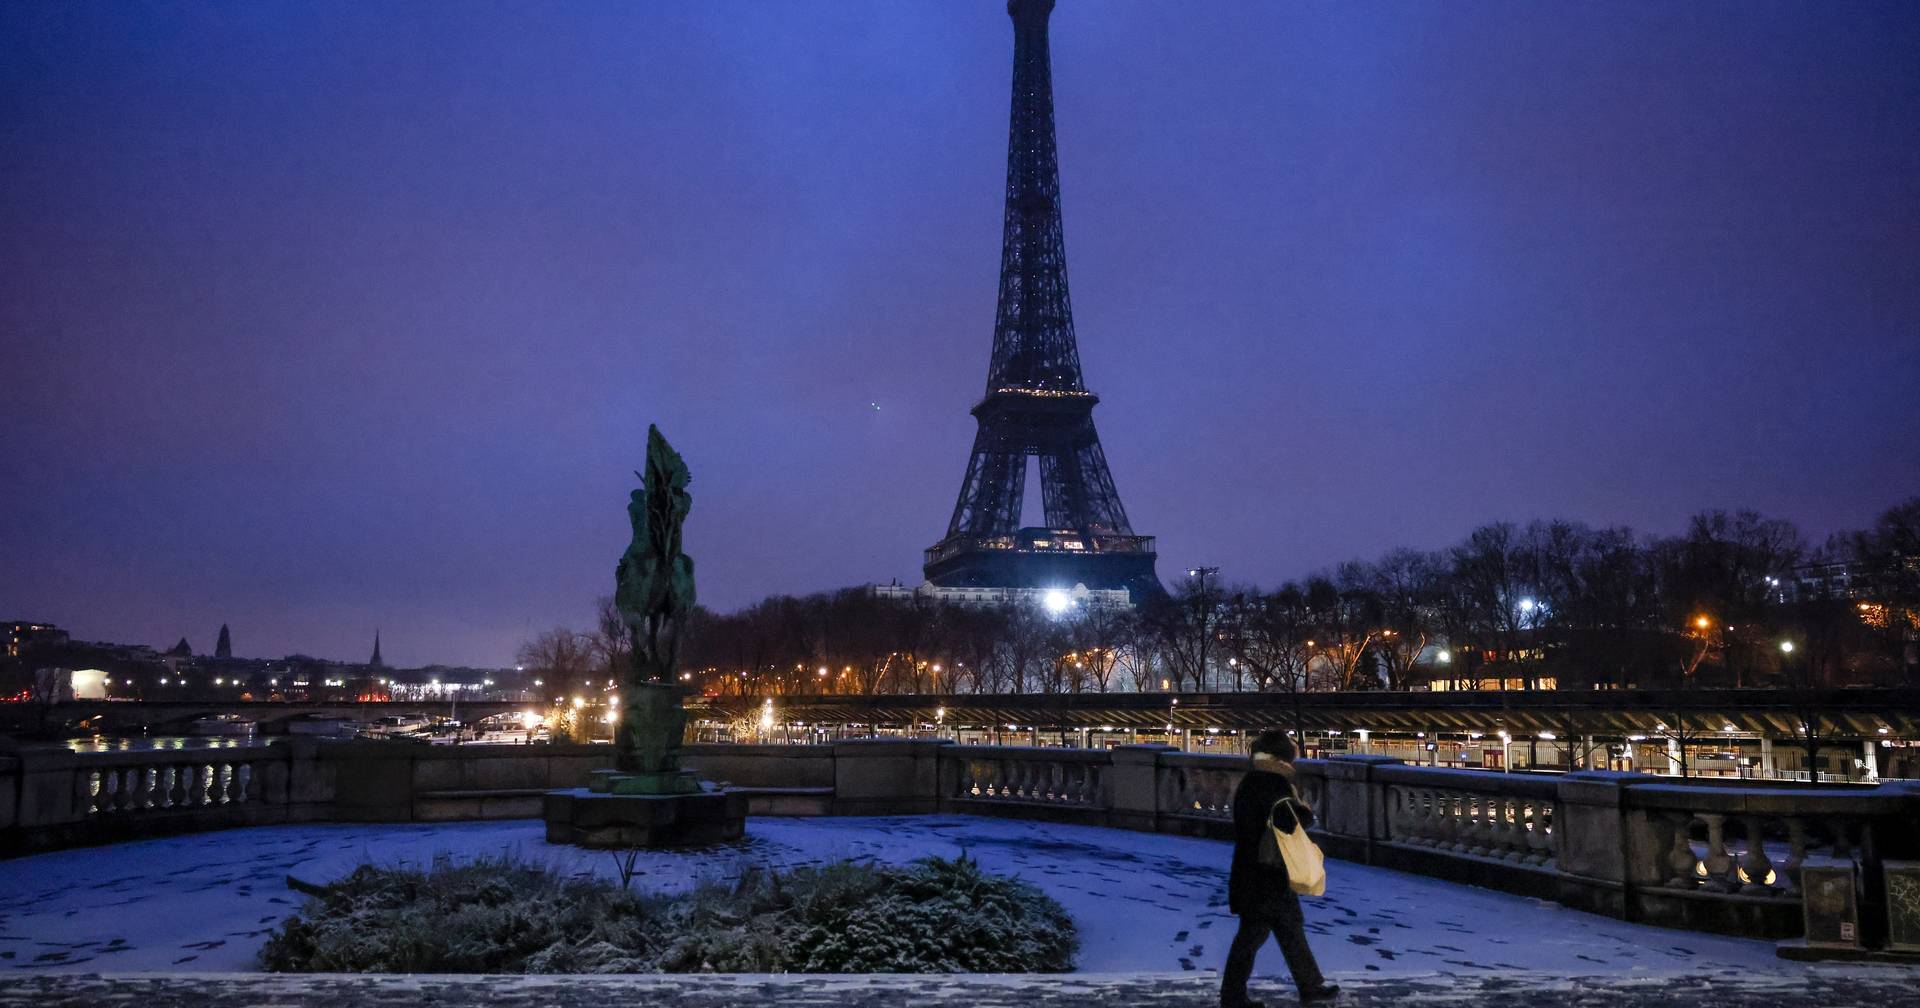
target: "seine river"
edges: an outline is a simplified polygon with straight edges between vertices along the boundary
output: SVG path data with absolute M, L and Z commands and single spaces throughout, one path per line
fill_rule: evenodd
M 126 751 L 219 749 L 254 744 L 257 737 L 251 733 L 216 736 L 107 736 L 99 735 L 75 737 L 66 740 L 67 747 L 77 753 L 97 753 Z

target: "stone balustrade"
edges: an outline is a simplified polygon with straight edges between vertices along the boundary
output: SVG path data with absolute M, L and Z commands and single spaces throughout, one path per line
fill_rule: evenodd
M 1627 872 L 1641 902 L 1662 917 L 1692 922 L 1721 917 L 1744 923 L 1798 913 L 1802 896 L 1801 869 L 1810 859 L 1856 864 L 1865 881 L 1863 904 L 1869 910 L 1878 902 L 1879 863 L 1888 849 L 1911 849 L 1913 831 L 1920 827 L 1920 809 L 1908 807 L 1904 816 L 1890 815 L 1886 798 L 1875 790 L 1811 788 L 1702 788 L 1645 782 L 1628 790 Z
M 1553 867 L 1557 860 L 1557 782 L 1553 779 L 1529 775 L 1515 776 L 1463 770 L 1390 765 L 1376 771 L 1384 791 L 1386 830 L 1382 839 L 1390 843 L 1531 867 Z
M 941 753 L 942 779 L 947 783 L 943 797 L 951 803 L 1009 803 L 1081 809 L 1105 809 L 1107 800 L 1103 786 L 1108 760 L 1103 753 L 1089 750 L 1043 749 L 1008 746 L 950 747 Z
M 89 817 L 119 817 L 168 814 L 262 802 L 270 747 L 262 745 L 239 748 L 84 755 L 76 778 L 76 803 Z
M 1800 866 L 1814 858 L 1857 866 L 1863 912 L 1878 906 L 1881 860 L 1920 856 L 1920 788 L 1893 783 L 1874 787 L 1735 787 L 1621 773 L 1513 774 L 1404 765 L 1393 757 L 1356 755 L 1297 763 L 1295 786 L 1319 814 L 1313 833 L 1331 856 L 1554 900 L 1586 910 L 1663 924 L 1767 936 L 1795 935 L 1800 927 Z M 0 754 L 0 826 L 0 855 L 165 832 L 317 819 L 344 821 L 425 821 L 533 817 L 545 790 L 579 786 L 611 755 L 605 745 L 433 745 L 293 739 L 236 749 L 79 754 L 45 747 Z M 753 814 L 907 814 L 965 812 L 1221 838 L 1231 834 L 1231 797 L 1248 764 L 1240 757 L 1190 754 L 1151 744 L 1103 750 L 958 745 L 938 740 L 875 739 L 812 745 L 694 745 L 683 748 L 683 763 L 717 784 L 746 792 Z

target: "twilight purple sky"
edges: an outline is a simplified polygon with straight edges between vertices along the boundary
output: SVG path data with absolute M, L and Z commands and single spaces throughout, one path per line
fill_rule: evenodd
M 0 4 L 0 617 L 54 620 L 82 637 L 210 647 L 224 620 L 241 654 L 363 657 L 377 624 L 391 663 L 508 663 L 518 640 L 557 623 L 585 624 L 627 536 L 623 505 L 653 420 L 684 453 L 694 474 L 689 544 L 709 606 L 919 574 L 920 551 L 945 532 L 991 347 L 1012 31 L 1001 3 Z M 1202 4 L 1062 0 L 1052 25 L 1067 244 L 1083 361 L 1115 478 L 1138 531 L 1159 536 L 1162 574 L 1202 561 L 1265 584 L 1394 545 L 1442 546 L 1487 519 L 1556 516 L 1671 533 L 1697 508 L 1746 506 L 1799 521 L 1815 540 L 1920 491 L 1920 11 L 1913 2 Z

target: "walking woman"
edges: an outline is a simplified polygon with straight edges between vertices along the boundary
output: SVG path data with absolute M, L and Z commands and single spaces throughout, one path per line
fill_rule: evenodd
M 1292 891 L 1284 864 L 1262 865 L 1259 853 L 1275 804 L 1290 797 L 1296 801 L 1280 808 L 1277 823 L 1285 828 L 1291 810 L 1298 808 L 1301 829 L 1313 821 L 1312 809 L 1299 801 L 1293 782 L 1296 747 L 1292 738 L 1282 731 L 1265 731 L 1251 743 L 1252 767 L 1239 784 L 1233 798 L 1234 845 L 1229 882 L 1229 909 L 1241 919 L 1223 970 L 1221 1001 L 1223 1008 L 1262 1008 L 1261 1003 L 1248 999 L 1247 986 L 1256 953 L 1270 934 L 1276 939 L 1290 970 L 1303 1006 L 1332 1000 L 1340 988 L 1325 981 L 1308 944 L 1298 896 Z

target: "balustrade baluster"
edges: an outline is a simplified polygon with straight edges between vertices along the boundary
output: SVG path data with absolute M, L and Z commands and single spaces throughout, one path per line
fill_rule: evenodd
M 1531 863 L 1533 859 L 1530 825 L 1535 804 L 1529 799 L 1512 799 L 1506 802 L 1507 808 L 1503 816 L 1505 833 L 1505 858 L 1524 864 Z
M 1493 850 L 1493 829 L 1490 800 L 1484 796 L 1471 795 L 1463 798 L 1469 813 L 1468 823 L 1469 827 L 1470 853 L 1479 856 L 1488 856 Z
M 1795 816 L 1786 819 L 1789 841 L 1789 851 L 1787 860 L 1781 873 L 1784 881 L 1783 891 L 1792 894 L 1797 894 L 1800 886 L 1800 870 L 1807 854 L 1807 842 L 1805 822 L 1799 817 Z
M 1747 849 L 1739 865 L 1747 877 L 1740 891 L 1751 893 L 1762 893 L 1770 891 L 1770 878 L 1773 874 L 1772 865 L 1764 849 L 1763 826 L 1763 816 L 1750 815 L 1745 818 Z
M 1701 813 L 1700 818 L 1707 824 L 1707 851 L 1703 863 L 1706 868 L 1707 887 L 1717 891 L 1729 891 L 1737 886 L 1738 882 L 1731 874 L 1733 862 L 1725 844 L 1724 835 L 1725 815 L 1717 813 Z
M 1518 815 L 1518 805 L 1514 800 L 1501 796 L 1494 796 L 1491 801 L 1492 808 L 1491 837 L 1490 848 L 1494 856 L 1502 860 L 1517 860 L 1523 851 L 1524 843 L 1516 834 L 1515 821 Z
M 1693 814 L 1683 812 L 1661 817 L 1663 822 L 1667 822 L 1672 830 L 1672 842 L 1668 855 L 1669 885 L 1684 888 L 1694 888 L 1698 883 L 1697 867 L 1699 862 L 1691 846 L 1690 833 Z
M 1533 802 L 1528 804 L 1528 818 L 1524 836 L 1527 859 L 1536 864 L 1545 864 L 1555 859 L 1554 835 L 1551 828 L 1552 812 L 1552 803 Z

